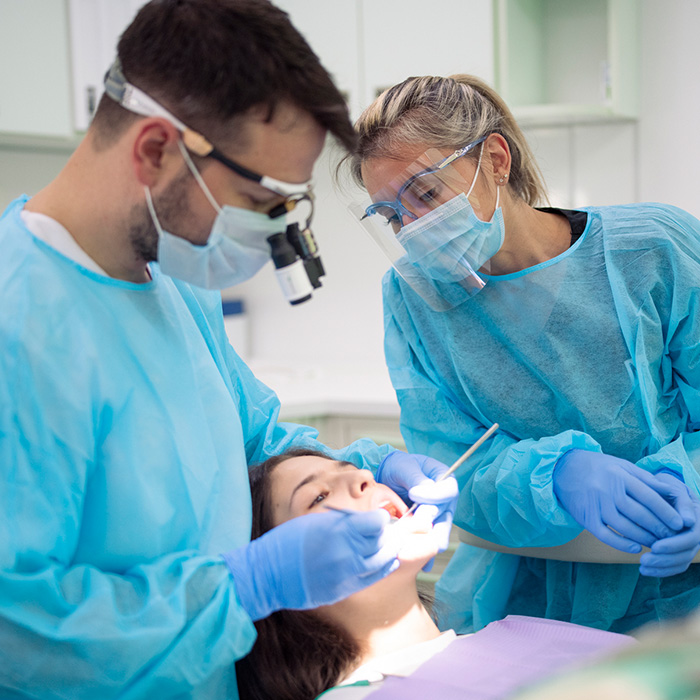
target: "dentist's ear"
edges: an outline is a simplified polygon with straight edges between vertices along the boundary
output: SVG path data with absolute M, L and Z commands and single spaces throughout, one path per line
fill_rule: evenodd
M 178 149 L 179 131 L 168 120 L 160 118 L 149 118 L 137 122 L 130 130 L 132 145 L 130 152 L 130 159 L 137 181 L 142 185 L 152 187 L 164 177 L 169 177 L 171 172 L 182 167 L 182 157 Z

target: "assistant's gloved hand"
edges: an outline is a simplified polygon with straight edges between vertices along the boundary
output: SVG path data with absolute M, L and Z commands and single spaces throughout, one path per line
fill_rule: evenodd
M 558 500 L 577 522 L 603 542 L 622 551 L 636 553 L 641 551 L 641 545 L 651 547 L 657 540 L 671 537 L 684 527 L 684 519 L 658 490 L 671 488 L 656 477 L 626 460 L 604 454 L 573 448 L 558 460 L 553 473 L 554 492 Z
M 386 456 L 377 470 L 376 480 L 388 486 L 400 496 L 415 503 L 434 505 L 438 507 L 433 521 L 435 535 L 441 552 L 445 550 L 449 543 L 449 536 L 459 493 L 458 485 L 455 477 L 449 477 L 440 482 L 434 481 L 450 468 L 443 463 L 427 456 L 396 451 Z
M 682 518 L 684 528 L 689 528 L 693 527 L 698 519 L 698 515 L 696 511 L 695 505 L 697 498 L 693 496 L 680 475 L 673 471 L 665 468 L 654 473 L 654 483 L 653 487 L 672 505 Z
M 398 568 L 398 543 L 390 541 L 384 544 L 384 530 L 390 519 L 389 513 L 382 509 L 348 515 L 335 512 L 311 514 L 292 519 L 274 528 L 245 546 L 222 555 L 232 573 L 238 597 L 242 606 L 255 622 L 280 609 L 308 609 L 336 602 L 374 583 Z
M 668 491 L 664 496 L 673 504 L 684 520 L 684 528 L 678 533 L 664 539 L 658 540 L 652 544 L 650 552 L 645 552 L 640 559 L 640 574 L 645 576 L 664 577 L 681 573 L 686 570 L 700 549 L 700 501 L 686 486 L 679 478 L 668 473 L 658 473 L 654 475 Z

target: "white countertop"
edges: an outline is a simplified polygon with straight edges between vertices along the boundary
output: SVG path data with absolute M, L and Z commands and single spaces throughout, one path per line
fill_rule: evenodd
M 255 375 L 277 393 L 281 403 L 280 419 L 291 420 L 309 416 L 333 415 L 387 417 L 399 417 L 399 407 L 386 368 L 376 368 L 353 365 L 291 366 L 260 359 L 253 359 L 247 362 Z

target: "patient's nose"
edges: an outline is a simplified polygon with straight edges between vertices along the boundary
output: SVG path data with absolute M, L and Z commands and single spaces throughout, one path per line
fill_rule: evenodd
M 356 497 L 360 496 L 368 490 L 375 482 L 371 471 L 364 469 L 358 469 L 348 474 L 348 479 L 349 489 L 352 496 Z

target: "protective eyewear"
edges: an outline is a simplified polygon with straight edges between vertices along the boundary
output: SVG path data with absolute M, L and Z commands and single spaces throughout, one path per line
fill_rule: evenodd
M 407 223 L 417 219 L 455 196 L 464 185 L 464 181 L 447 168 L 460 158 L 466 155 L 488 138 L 485 136 L 424 167 L 424 159 L 420 159 L 403 174 L 394 199 L 374 201 L 365 208 L 364 217 L 379 216 L 397 232 Z M 409 172 L 418 168 L 417 172 Z
M 458 207 L 461 199 L 467 198 L 472 205 L 479 205 L 477 196 L 472 191 L 480 167 L 481 155 L 475 173 L 463 172 L 463 168 L 454 168 L 453 164 L 485 141 L 483 137 L 445 156 L 443 151 L 433 148 L 426 151 L 388 182 L 382 182 L 380 187 L 362 200 L 350 204 L 349 209 L 356 220 L 379 248 L 402 279 L 436 311 L 443 311 L 453 308 L 480 291 L 485 283 L 466 256 L 457 256 L 445 229 L 449 225 L 450 210 Z M 424 246 L 454 259 L 448 278 L 439 278 L 427 273 L 424 265 L 417 265 L 410 259 L 403 236 L 397 235 L 407 225 L 418 221 L 422 216 L 432 220 L 428 229 L 421 231 L 420 236 Z
M 226 156 L 201 134 L 190 128 L 151 97 L 127 81 L 122 71 L 120 62 L 117 58 L 105 76 L 105 92 L 115 101 L 129 111 L 148 117 L 159 117 L 167 119 L 181 132 L 183 142 L 189 151 L 200 157 L 211 157 L 242 177 L 255 182 L 275 193 L 289 198 L 293 201 L 301 196 L 312 196 L 312 182 L 298 183 L 290 183 L 265 175 L 261 175 L 245 167 Z

